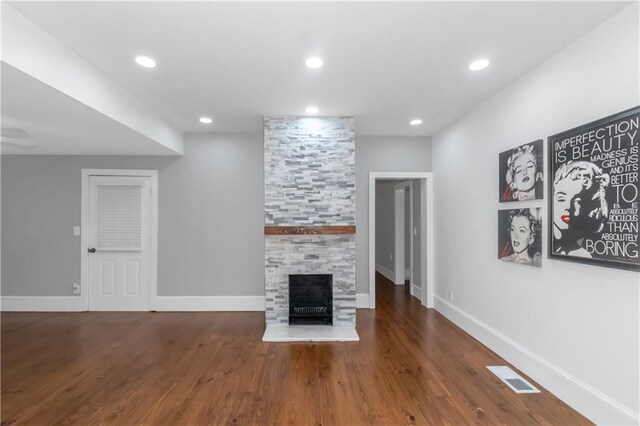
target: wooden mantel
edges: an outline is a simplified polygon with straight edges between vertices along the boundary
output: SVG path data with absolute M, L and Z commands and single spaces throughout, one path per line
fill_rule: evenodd
M 265 226 L 264 231 L 265 235 L 333 235 L 356 234 L 356 226 L 332 226 L 312 225 L 310 226 Z

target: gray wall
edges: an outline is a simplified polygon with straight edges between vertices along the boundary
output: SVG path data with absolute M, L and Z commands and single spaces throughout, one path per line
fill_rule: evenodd
M 432 151 L 430 138 L 426 137 L 369 136 L 356 136 L 356 225 L 357 229 L 356 240 L 356 254 L 357 258 L 356 269 L 357 293 L 368 293 L 368 246 L 369 242 L 368 235 L 369 220 L 368 216 L 369 202 L 369 172 L 428 172 L 432 170 Z M 433 180 L 438 180 L 436 175 Z
M 159 213 L 158 294 L 162 296 L 183 295 L 264 295 L 263 222 L 263 142 L 261 134 L 188 134 L 185 139 L 185 155 L 181 157 L 2 156 L 2 295 L 43 296 L 71 295 L 73 282 L 80 282 L 80 238 L 72 236 L 72 227 L 80 225 L 81 168 L 159 169 Z
M 80 281 L 80 238 L 72 236 L 72 227 L 80 225 L 80 168 L 159 169 L 159 258 L 158 295 L 264 295 L 263 178 L 263 134 L 186 134 L 184 157 L 44 156 L 2 156 L 2 201 L 2 295 L 43 296 L 72 295 L 72 283 Z M 368 176 L 371 171 L 431 171 L 431 142 L 427 137 L 408 137 L 356 136 L 356 223 L 357 293 L 368 293 Z
M 450 126 L 434 136 L 435 218 L 436 308 L 440 300 L 447 300 L 460 310 L 493 328 L 538 356 L 636 413 L 640 412 L 639 273 L 545 258 L 549 236 L 543 231 L 543 268 L 535 268 L 497 260 L 497 210 L 506 206 L 498 204 L 498 154 L 517 145 L 561 132 L 637 105 L 640 101 L 640 58 L 638 12 L 639 6 L 636 2 Z M 542 385 L 563 396 L 598 424 L 631 424 L 630 418 L 612 416 L 601 404 L 587 403 L 598 399 L 580 399 L 580 394 L 552 382 Z M 545 184 L 545 200 L 526 204 L 542 207 L 545 230 L 549 221 L 547 202 L 549 195 Z M 529 367 L 536 373 L 542 362 L 534 362 L 530 365 L 515 365 L 526 373 Z M 452 302 L 449 298 L 450 290 L 456 293 Z

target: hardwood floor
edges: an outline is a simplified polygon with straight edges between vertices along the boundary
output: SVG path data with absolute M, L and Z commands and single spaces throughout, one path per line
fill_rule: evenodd
M 357 310 L 357 328 L 362 341 L 351 343 L 262 343 L 264 313 L 2 313 L 2 424 L 164 424 L 355 425 L 438 424 L 590 424 L 587 420 L 545 390 L 540 394 L 514 394 L 484 367 L 506 363 L 432 309 L 428 311 L 406 292 L 405 286 L 395 286 L 381 276 L 377 277 L 377 310 Z

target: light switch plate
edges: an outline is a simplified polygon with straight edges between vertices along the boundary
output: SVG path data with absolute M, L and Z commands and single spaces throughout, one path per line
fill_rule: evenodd
M 73 229 L 73 236 L 80 236 L 80 226 L 74 226 Z

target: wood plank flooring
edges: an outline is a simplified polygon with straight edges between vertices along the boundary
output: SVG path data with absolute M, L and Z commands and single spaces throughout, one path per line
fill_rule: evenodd
M 49 424 L 188 425 L 221 424 L 290 425 L 358 425 L 571 424 L 590 424 L 587 420 L 546 391 L 531 395 L 515 395 L 484 367 L 505 362 L 432 309 L 427 310 L 402 287 L 377 276 L 377 310 L 357 310 L 357 328 L 362 341 L 351 343 L 263 343 L 264 313 L 2 313 L 1 424 Z

